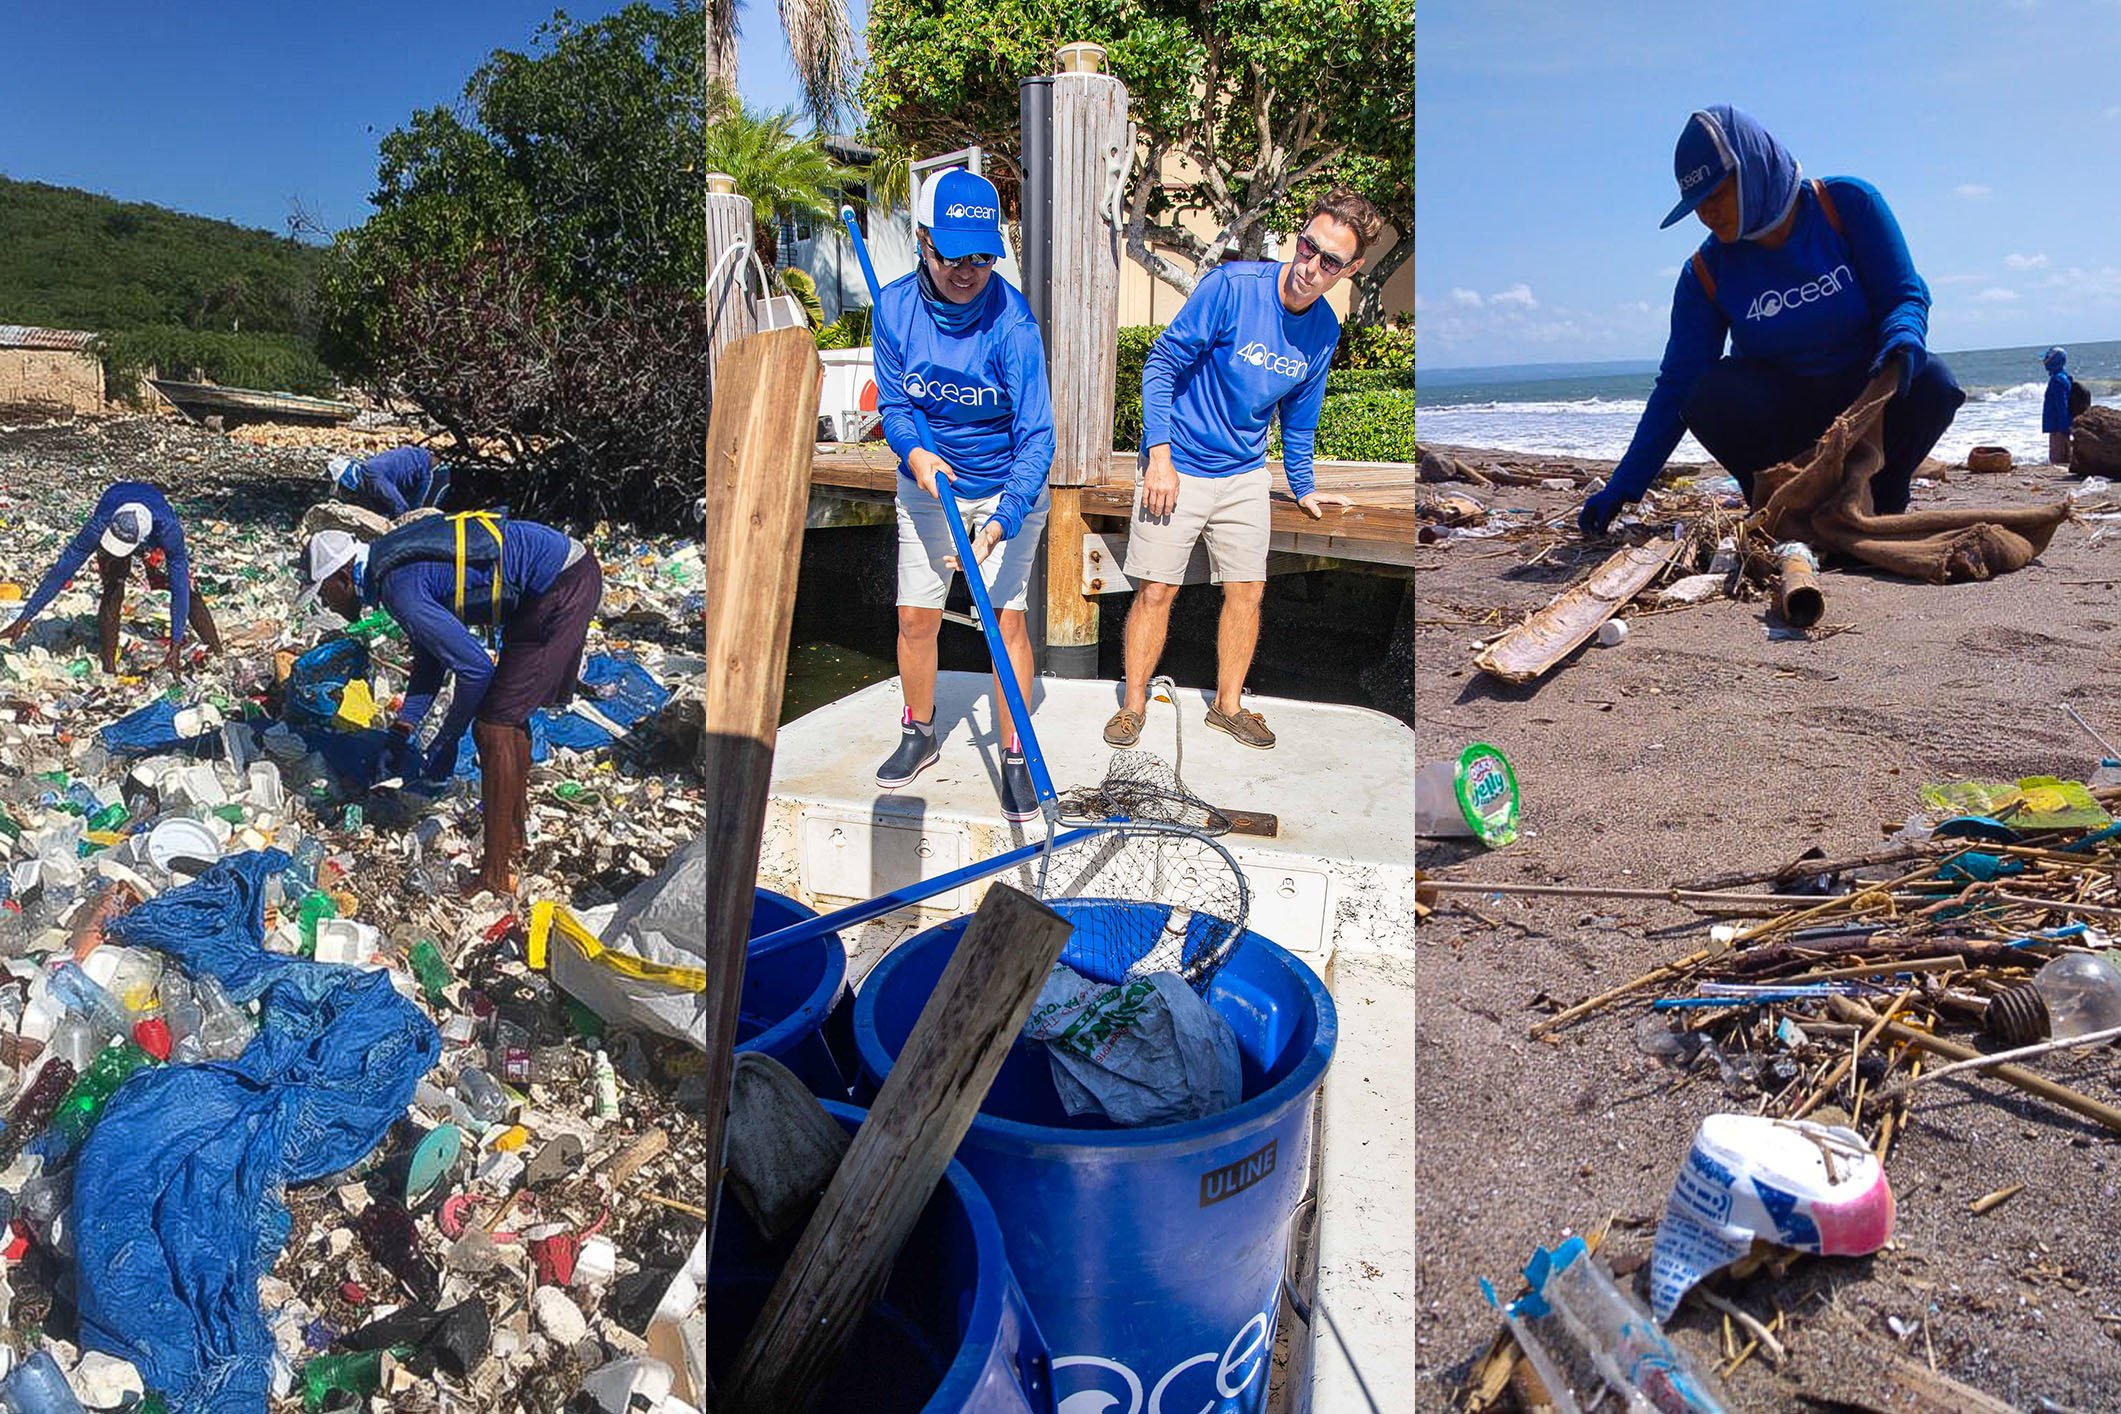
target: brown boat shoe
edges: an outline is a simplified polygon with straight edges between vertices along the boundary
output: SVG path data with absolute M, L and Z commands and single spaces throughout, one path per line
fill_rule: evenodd
M 1226 733 L 1245 745 L 1259 749 L 1271 749 L 1276 743 L 1275 734 L 1267 727 L 1260 713 L 1240 708 L 1234 714 L 1224 714 L 1211 706 L 1205 718 L 1206 724 Z
M 1122 748 L 1135 746 L 1144 723 L 1143 714 L 1122 707 L 1113 714 L 1104 727 L 1103 738 L 1107 744 Z

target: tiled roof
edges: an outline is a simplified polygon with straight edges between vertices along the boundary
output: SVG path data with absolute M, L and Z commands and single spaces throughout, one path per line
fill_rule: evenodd
M 0 324 L 0 348 L 5 348 L 86 351 L 95 335 L 87 331 L 48 329 L 30 326 Z

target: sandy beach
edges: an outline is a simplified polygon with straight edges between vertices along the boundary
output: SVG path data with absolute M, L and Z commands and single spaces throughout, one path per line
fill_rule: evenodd
M 1835 858 L 1873 848 L 1916 809 L 1923 783 L 2049 774 L 2080 780 L 2098 765 L 2100 748 L 2056 706 L 2070 700 L 2108 739 L 2121 739 L 2113 658 L 2121 616 L 2112 541 L 2094 542 L 2101 522 L 2071 521 L 2030 568 L 1987 582 L 1934 587 L 1846 569 L 1825 574 L 1825 631 L 1783 637 L 1765 599 L 1629 613 L 1631 635 L 1617 647 L 1584 646 L 1535 683 L 1510 687 L 1474 669 L 1475 649 L 1598 565 L 1620 542 L 1581 543 L 1572 524 L 1579 482 L 1608 464 L 1432 447 L 1521 483 L 1425 485 L 1523 516 L 1512 534 L 1424 543 L 1416 561 L 1416 723 L 1424 761 L 1489 741 L 1514 762 L 1524 806 L 1524 836 L 1497 852 L 1424 839 L 1420 867 L 1443 879 L 1659 888 L 1719 872 L 1771 868 L 1816 845 Z M 1418 933 L 1419 1408 L 1449 1408 L 1500 1325 L 1477 1285 L 1486 1276 L 1508 1300 L 1533 1249 L 1613 1222 L 1604 1254 L 1626 1273 L 1645 1259 L 1674 1176 L 1701 1117 L 1760 1103 L 1727 1096 L 1714 1067 L 1665 1070 L 1637 1049 L 1640 1004 L 1607 1010 L 1542 1042 L 1527 1035 L 1535 1021 L 1701 946 L 1711 920 L 1673 903 L 1446 894 Z M 1714 1288 L 1764 1322 L 1783 1314 L 1784 1364 L 1750 1357 L 1725 1379 L 1735 1409 L 1890 1407 L 1885 1371 L 1895 1356 L 2022 1409 L 2110 1409 L 2121 1382 L 2121 1306 L 2107 1233 L 2121 1189 L 2120 1136 L 1989 1079 L 1960 1077 L 1921 1088 L 1885 1167 L 1899 1205 L 1896 1240 L 1873 1258 L 1814 1259 Z M 2048 465 L 1985 476 L 1927 466 L 1913 507 L 2043 504 L 2078 485 Z M 2039 1061 L 2039 1071 L 2099 1099 L 2114 1100 L 2121 1064 L 2105 1049 Z M 1725 1318 L 1690 1299 L 1668 1327 L 1705 1364 L 1725 1360 Z M 1650 506 L 1628 540 L 1670 534 L 1671 518 Z M 1976 1216 L 1969 1202 L 2017 1183 L 2023 1191 Z

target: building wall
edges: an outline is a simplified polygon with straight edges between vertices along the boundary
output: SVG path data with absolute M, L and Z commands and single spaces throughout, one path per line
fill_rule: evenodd
M 104 380 L 100 359 L 85 353 L 55 350 L 0 348 L 0 407 L 22 407 L 51 408 L 79 414 L 92 414 L 104 411 Z

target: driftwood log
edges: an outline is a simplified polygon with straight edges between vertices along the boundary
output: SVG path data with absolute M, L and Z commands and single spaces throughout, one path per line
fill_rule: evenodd
M 1929 510 L 1880 515 L 1874 508 L 1869 482 L 1883 466 L 1882 427 L 1885 409 L 1897 389 L 1897 363 L 1879 373 L 1804 458 L 1763 470 L 1755 484 L 1760 506 L 1747 523 L 1779 541 L 1799 540 L 1822 552 L 1833 552 L 1904 577 L 1935 584 L 1985 579 L 2023 567 L 2046 548 L 2055 530 L 2070 514 L 2067 501 L 2044 507 Z
M 2099 476 L 2121 480 L 2121 410 L 2095 406 L 2073 419 L 2070 430 L 2071 444 L 2069 470 L 2076 477 Z

